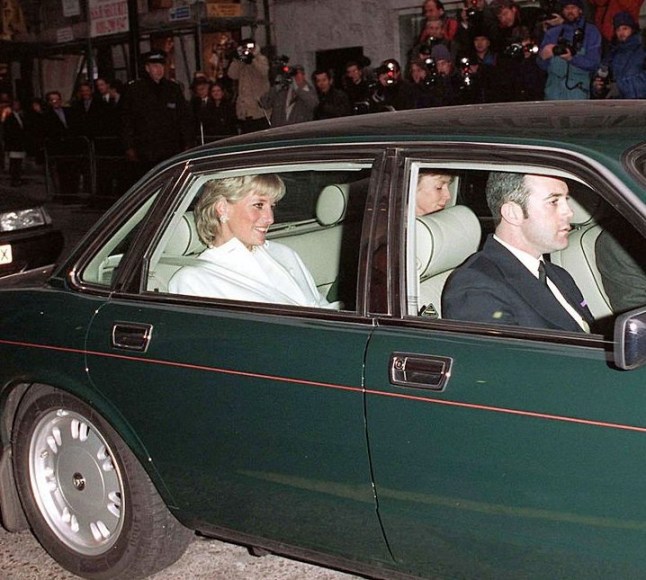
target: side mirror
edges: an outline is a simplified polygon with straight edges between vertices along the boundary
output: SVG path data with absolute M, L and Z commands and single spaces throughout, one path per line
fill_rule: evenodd
M 614 329 L 614 362 L 620 369 L 631 370 L 646 364 L 646 309 L 641 308 L 619 315 L 615 322 Z

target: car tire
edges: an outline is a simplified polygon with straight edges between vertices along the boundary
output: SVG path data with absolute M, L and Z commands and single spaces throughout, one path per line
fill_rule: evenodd
M 62 566 L 76 575 L 96 579 L 141 578 L 156 572 L 175 562 L 184 553 L 194 533 L 180 524 L 169 511 L 137 459 L 114 429 L 94 410 L 79 399 L 65 392 L 46 386 L 34 386 L 25 396 L 17 412 L 12 438 L 15 476 L 21 501 L 33 532 L 46 551 Z

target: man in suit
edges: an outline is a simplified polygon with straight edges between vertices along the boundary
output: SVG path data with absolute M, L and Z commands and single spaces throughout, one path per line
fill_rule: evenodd
M 592 316 L 578 287 L 567 271 L 544 260 L 543 255 L 567 247 L 572 213 L 567 201 L 568 187 L 563 180 L 545 176 L 495 172 L 490 174 L 486 190 L 488 204 L 496 224 L 495 234 L 487 239 L 483 249 L 471 257 L 450 276 L 443 291 L 442 310 L 445 318 L 579 332 L 589 332 Z
M 318 104 L 318 98 L 316 92 L 307 81 L 304 68 L 300 65 L 294 65 L 292 69 L 292 78 L 287 82 L 275 84 L 261 99 L 261 104 L 266 110 L 271 109 L 271 116 L 270 121 L 272 127 L 283 126 L 313 120 L 315 108 Z

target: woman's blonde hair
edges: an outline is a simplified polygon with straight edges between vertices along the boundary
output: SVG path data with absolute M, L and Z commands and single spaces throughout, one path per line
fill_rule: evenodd
M 278 202 L 285 195 L 285 185 L 281 178 L 274 174 L 261 174 L 210 180 L 204 185 L 204 189 L 194 209 L 195 222 L 199 238 L 207 247 L 213 247 L 221 226 L 216 208 L 219 201 L 224 200 L 230 203 L 235 204 L 252 193 L 262 196 L 266 196 L 274 203 Z

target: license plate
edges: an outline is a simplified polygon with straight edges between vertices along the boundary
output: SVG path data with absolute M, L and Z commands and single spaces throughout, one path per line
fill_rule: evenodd
M 12 250 L 11 245 L 0 245 L 0 265 L 12 263 Z

